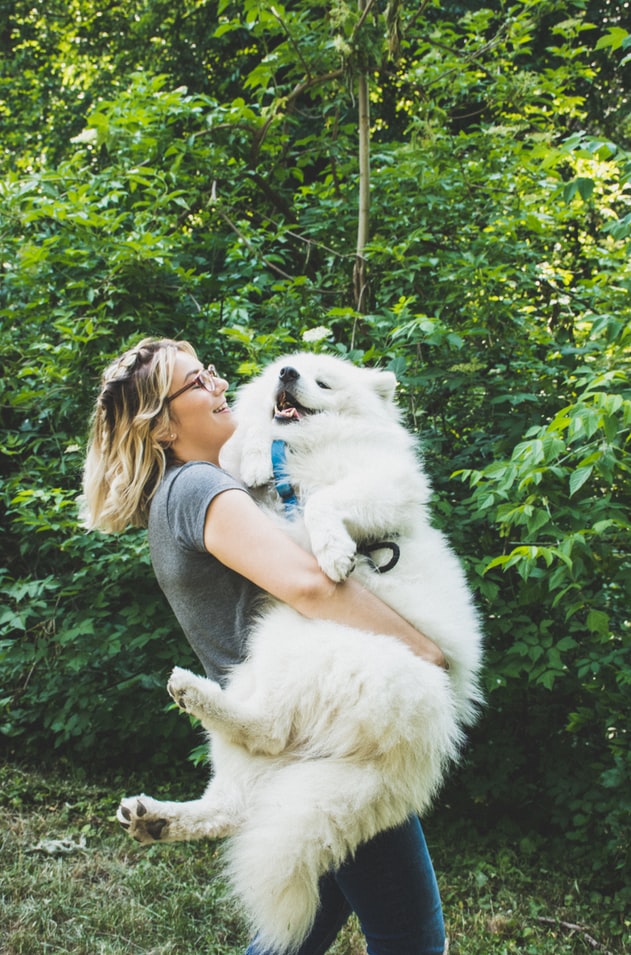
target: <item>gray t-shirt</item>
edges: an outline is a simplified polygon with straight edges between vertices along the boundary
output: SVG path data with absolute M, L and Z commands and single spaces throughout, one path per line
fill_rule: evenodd
M 206 512 L 212 500 L 226 489 L 237 489 L 248 493 L 241 483 L 221 469 L 207 462 L 192 462 L 168 469 L 151 503 L 148 526 L 148 532 L 151 560 L 156 577 L 183 631 L 209 677 L 223 684 L 229 675 L 230 668 L 243 661 L 247 651 L 248 631 L 256 611 L 256 604 L 264 593 L 249 581 L 225 566 L 204 548 L 203 534 Z

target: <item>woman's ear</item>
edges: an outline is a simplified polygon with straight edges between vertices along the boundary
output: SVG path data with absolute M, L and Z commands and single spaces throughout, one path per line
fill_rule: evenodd
M 174 424 L 166 415 L 164 420 L 158 423 L 153 430 L 153 439 L 165 450 L 170 447 L 177 438 L 177 433 Z

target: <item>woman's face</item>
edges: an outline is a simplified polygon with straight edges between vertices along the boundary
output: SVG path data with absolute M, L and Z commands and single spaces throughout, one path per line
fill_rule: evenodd
M 234 432 L 236 423 L 224 397 L 229 383 L 219 376 L 211 375 L 197 358 L 181 350 L 176 357 L 170 393 L 169 408 L 173 434 L 177 436 L 172 440 L 171 447 L 179 461 L 204 460 L 218 463 L 219 453 L 223 445 Z

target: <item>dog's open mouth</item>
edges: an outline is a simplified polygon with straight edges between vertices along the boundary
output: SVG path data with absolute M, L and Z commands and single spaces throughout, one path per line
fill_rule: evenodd
M 277 397 L 274 413 L 275 420 L 287 422 L 300 420 L 303 417 L 312 413 L 310 410 L 304 407 L 286 391 L 280 391 Z

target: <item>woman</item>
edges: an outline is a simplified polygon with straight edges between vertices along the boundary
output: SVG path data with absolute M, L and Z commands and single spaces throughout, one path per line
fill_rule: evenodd
M 129 525 L 147 526 L 154 573 L 183 630 L 209 677 L 224 684 L 231 667 L 244 660 L 248 628 L 257 601 L 265 591 L 307 617 L 331 620 L 370 632 L 390 634 L 408 645 L 414 653 L 438 665 L 446 665 L 440 649 L 354 580 L 334 584 L 320 569 L 314 557 L 296 544 L 260 510 L 241 483 L 219 468 L 220 451 L 236 427 L 225 398 L 228 385 L 211 365 L 205 370 L 190 344 L 166 339 L 145 339 L 110 365 L 105 372 L 94 414 L 84 477 L 85 521 L 88 527 L 116 533 Z M 444 929 L 438 889 L 420 823 L 414 817 L 403 825 L 361 845 L 354 858 L 322 880 L 320 910 L 312 931 L 300 949 L 300 955 L 324 955 L 352 910 L 356 912 L 372 955 L 441 955 L 444 948 Z M 262 955 L 254 942 L 248 952 Z

